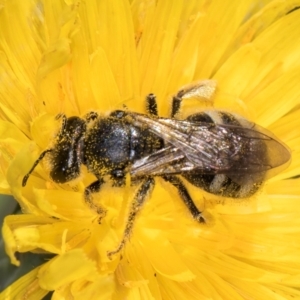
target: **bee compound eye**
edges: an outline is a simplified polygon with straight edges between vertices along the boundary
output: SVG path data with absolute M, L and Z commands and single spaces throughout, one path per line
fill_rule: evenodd
M 64 167 L 60 168 L 62 167 L 57 167 L 51 170 L 50 175 L 53 181 L 57 183 L 65 183 L 66 181 L 67 176 L 66 175 L 66 169 Z
M 78 177 L 80 173 L 79 168 L 79 166 L 75 165 L 71 167 L 73 168 L 67 168 L 64 166 L 58 166 L 51 170 L 53 171 L 50 172 L 50 176 L 54 182 L 62 184 L 70 181 L 77 178 Z

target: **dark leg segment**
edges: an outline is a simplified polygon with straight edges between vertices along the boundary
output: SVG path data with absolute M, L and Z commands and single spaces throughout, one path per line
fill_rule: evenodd
M 157 104 L 155 95 L 151 93 L 152 94 L 149 94 L 146 98 L 146 107 L 148 114 L 149 114 L 153 116 L 158 116 Z
M 128 218 L 126 224 L 125 230 L 124 231 L 123 238 L 120 243 L 117 249 L 113 250 L 115 251 L 108 252 L 108 257 L 110 258 L 115 254 L 119 253 L 123 248 L 126 242 L 130 236 L 137 215 L 141 209 L 148 195 L 153 189 L 155 183 L 154 179 L 151 177 L 144 180 L 137 193 L 134 198 L 133 202 L 131 205 Z
M 177 96 L 173 96 L 172 100 L 171 113 L 171 118 L 174 118 L 175 116 L 179 111 L 181 107 L 182 98 L 176 95 Z
M 216 81 L 214 80 L 200 80 L 202 81 L 195 82 L 182 88 L 174 97 L 173 95 L 172 104 L 171 118 L 174 118 L 179 111 L 181 107 L 181 102 L 186 99 L 190 99 L 193 98 L 197 99 L 201 101 L 205 101 L 212 100 L 216 90 Z
M 166 181 L 170 183 L 175 187 L 177 188 L 179 195 L 189 210 L 195 220 L 201 223 L 205 223 L 205 220 L 201 213 L 196 206 L 193 201 L 182 181 L 177 177 L 173 175 L 166 175 L 161 177 Z
M 105 215 L 105 210 L 97 205 L 93 202 L 93 198 L 92 194 L 100 191 L 102 184 L 103 186 L 104 181 L 103 179 L 99 179 L 91 184 L 87 187 L 85 188 L 84 195 L 85 202 L 88 204 L 91 209 L 97 212 L 100 216 L 100 221 Z

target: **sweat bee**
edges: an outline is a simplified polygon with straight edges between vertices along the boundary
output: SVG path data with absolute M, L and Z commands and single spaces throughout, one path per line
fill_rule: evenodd
M 253 195 L 267 178 L 279 172 L 290 160 L 290 151 L 273 134 L 240 116 L 223 111 L 211 110 L 192 114 L 183 120 L 175 119 L 181 106 L 182 101 L 191 97 L 208 97 L 214 90 L 212 81 L 206 80 L 182 89 L 172 98 L 171 118 L 158 117 L 156 98 L 154 94 L 149 94 L 146 98 L 147 115 L 123 110 L 112 111 L 108 117 L 99 116 L 96 112 L 91 112 L 84 119 L 76 116 L 68 117 L 59 114 L 62 124 L 53 148 L 45 150 L 35 162 L 30 170 L 23 178 L 24 187 L 30 175 L 46 154 L 51 162 L 50 178 L 57 183 L 66 183 L 80 176 L 80 169 L 82 164 L 86 166 L 88 170 L 96 176 L 97 180 L 85 188 L 84 197 L 86 202 L 93 206 L 92 194 L 99 192 L 107 177 L 114 187 L 121 187 L 125 185 L 125 174 L 130 174 L 132 185 L 139 185 L 131 205 L 122 241 L 116 250 L 109 253 L 109 256 L 120 251 L 129 237 L 137 215 L 155 184 L 154 178 L 158 176 L 175 187 L 180 197 L 195 220 L 201 223 L 205 222 L 202 212 L 198 209 L 183 182 L 180 175 L 193 185 L 213 194 L 234 198 L 244 198 Z M 99 213 L 103 213 L 102 208 L 97 208 Z

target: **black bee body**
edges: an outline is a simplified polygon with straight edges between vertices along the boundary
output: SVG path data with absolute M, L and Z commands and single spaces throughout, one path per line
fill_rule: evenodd
M 263 182 L 264 178 L 264 172 L 251 173 L 250 171 L 247 175 L 247 169 L 242 177 L 239 172 L 235 172 L 234 169 L 238 169 L 237 166 L 232 166 L 233 172 L 226 172 L 219 174 L 206 173 L 201 170 L 195 170 L 182 174 L 190 183 L 210 193 L 224 197 L 241 198 L 249 197 L 257 191 Z M 221 125 L 237 127 L 250 128 L 252 124 L 239 116 L 233 115 L 227 112 L 217 111 L 213 110 L 192 115 L 187 118 L 188 121 L 193 122 L 213 124 L 216 126 Z M 249 145 L 250 141 L 243 141 L 242 146 L 244 147 L 243 152 L 243 156 L 234 164 L 241 164 L 243 159 L 246 164 L 253 160 L 252 153 L 247 147 L 256 147 L 257 149 L 256 154 L 264 160 L 267 161 L 267 151 L 264 142 L 258 138 L 257 140 L 251 140 L 252 145 Z
M 110 174 L 114 184 L 118 186 L 122 185 L 126 173 L 133 162 L 143 157 L 150 155 L 163 147 L 163 139 L 154 134 L 147 128 L 140 128 L 133 125 L 126 117 L 126 112 L 122 111 L 114 111 L 109 117 L 97 119 L 91 128 L 86 133 L 83 139 L 84 143 L 83 152 L 84 161 L 83 162 L 87 167 L 89 171 L 99 177 Z
M 180 197 L 196 221 L 204 223 L 205 219 L 194 202 L 180 177 L 182 176 L 193 185 L 213 194 L 234 198 L 241 198 L 248 197 L 254 194 L 269 175 L 278 172 L 279 167 L 286 165 L 290 159 L 290 151 L 268 131 L 238 116 L 225 112 L 214 110 L 193 114 L 183 121 L 175 118 L 180 108 L 181 101 L 190 97 L 202 98 L 214 92 L 214 84 L 208 80 L 181 90 L 173 98 L 171 114 L 171 118 L 164 118 L 158 117 L 155 95 L 151 94 L 146 97 L 148 114 L 142 114 L 118 110 L 113 112 L 108 117 L 103 117 L 94 112 L 90 113 L 85 118 L 60 116 L 62 120 L 61 129 L 56 138 L 53 148 L 45 150 L 36 161 L 31 169 L 23 179 L 23 187 L 39 162 L 47 155 L 51 165 L 50 176 L 54 182 L 63 183 L 73 180 L 80 175 L 81 165 L 86 165 L 87 169 L 96 176 L 97 180 L 86 187 L 84 197 L 89 206 L 103 216 L 103 210 L 93 203 L 92 194 L 99 191 L 105 180 L 110 180 L 113 186 L 124 186 L 126 174 L 130 174 L 132 184 L 140 185 L 131 206 L 123 238 L 118 248 L 114 251 L 110 252 L 109 256 L 120 251 L 124 245 L 131 232 L 136 215 L 154 186 L 154 178 L 158 176 L 173 185 L 177 190 Z

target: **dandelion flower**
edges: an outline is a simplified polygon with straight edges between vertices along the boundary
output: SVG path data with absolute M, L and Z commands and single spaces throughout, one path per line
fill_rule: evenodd
M 300 1 L 235 1 L 132 0 L 79 1 L 75 0 L 11 0 L 2 2 L 0 14 L 1 33 L 0 42 L 0 124 L 1 154 L 0 193 L 14 195 L 21 207 L 24 214 L 6 216 L 2 230 L 7 252 L 13 264 L 19 265 L 15 252 L 52 253 L 54 257 L 19 279 L 0 294 L 0 299 L 40 299 L 53 290 L 53 299 L 300 299 L 300 179 L 292 179 L 300 174 L 300 112 L 299 99 L 300 59 Z M 192 111 L 210 108 L 234 112 L 270 130 L 291 149 L 292 161 L 288 168 L 267 182 L 254 196 L 243 200 L 222 198 L 205 192 L 187 183 L 187 188 L 200 209 L 211 216 L 212 222 L 201 225 L 191 218 L 173 187 L 158 178 L 154 189 L 138 216 L 131 236 L 121 253 L 109 259 L 106 253 L 116 248 L 121 239 L 129 204 L 137 188 L 129 185 L 130 177 L 125 188 L 105 186 L 94 197 L 108 212 L 99 225 L 97 212 L 89 207 L 83 200 L 84 188 L 96 179 L 84 170 L 78 181 L 58 185 L 49 178 L 49 164 L 46 159 L 36 167 L 26 186 L 22 188 L 22 179 L 42 151 L 48 148 L 60 126 L 55 116 L 62 113 L 68 116 L 82 116 L 93 110 L 104 114 L 126 106 L 129 111 L 145 112 L 145 96 L 153 92 L 157 97 L 159 115 L 168 117 L 170 109 L 170 97 L 185 84 L 212 78 L 217 84 L 214 100 L 201 103 L 183 103 L 182 117 Z

